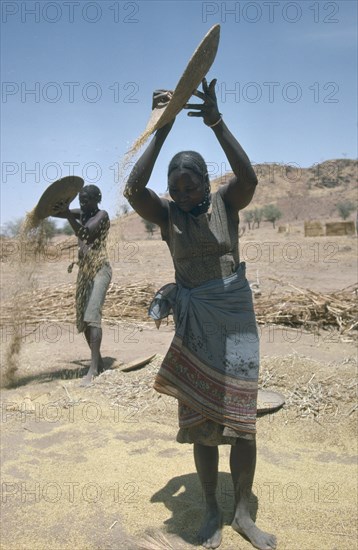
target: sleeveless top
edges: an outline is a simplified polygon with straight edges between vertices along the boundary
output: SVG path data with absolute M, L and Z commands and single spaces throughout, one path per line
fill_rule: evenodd
M 187 288 L 193 288 L 210 280 L 224 278 L 235 272 L 239 265 L 238 232 L 238 220 L 237 213 L 231 211 L 225 204 L 219 191 L 212 194 L 212 204 L 209 212 L 196 216 L 182 211 L 173 201 L 169 201 L 169 216 L 167 226 L 162 229 L 162 238 L 168 245 L 174 264 L 176 282 Z
M 87 278 L 92 279 L 103 266 L 105 264 L 109 262 L 107 247 L 107 239 L 110 227 L 110 221 L 107 212 L 99 210 L 96 215 L 87 220 L 88 221 L 94 217 L 104 212 L 105 212 L 106 217 L 102 219 L 96 231 L 96 236 L 93 242 L 89 244 L 84 240 L 78 239 L 78 264 L 81 271 L 83 271 Z M 81 215 L 81 223 L 83 219 Z M 86 223 L 82 224 L 86 227 Z

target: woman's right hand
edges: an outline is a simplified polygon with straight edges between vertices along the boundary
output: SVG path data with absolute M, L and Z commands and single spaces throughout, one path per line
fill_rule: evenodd
M 155 90 L 153 93 L 152 109 L 160 109 L 165 108 L 168 104 L 171 98 L 172 98 L 173 92 L 169 90 L 163 90 Z M 175 117 L 167 123 L 156 131 L 156 134 L 163 134 L 161 133 L 168 134 L 171 129 L 175 121 Z
M 152 109 L 161 109 L 166 107 L 172 97 L 173 91 L 160 89 L 153 92 Z M 155 133 L 160 135 L 161 133 L 168 134 L 171 129 L 175 121 L 175 117 L 163 126 L 158 129 Z
M 156 90 L 153 92 L 152 105 L 152 110 L 156 109 L 160 109 L 166 107 L 170 100 L 173 94 L 173 92 L 169 90 L 165 90 L 159 89 L 160 90 Z

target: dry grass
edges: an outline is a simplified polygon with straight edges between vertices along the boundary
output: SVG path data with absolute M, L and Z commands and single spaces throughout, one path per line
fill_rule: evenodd
M 174 398 L 164 397 L 153 389 L 153 384 L 155 376 L 158 371 L 163 357 L 157 354 L 152 361 L 142 368 L 135 371 L 123 372 L 118 369 L 108 370 L 95 379 L 90 392 L 99 393 L 107 399 L 120 413 L 121 410 L 129 422 L 138 421 L 138 416 L 143 414 L 147 417 L 151 415 L 163 417 L 164 413 L 167 418 L 176 418 L 177 408 L 177 402 Z

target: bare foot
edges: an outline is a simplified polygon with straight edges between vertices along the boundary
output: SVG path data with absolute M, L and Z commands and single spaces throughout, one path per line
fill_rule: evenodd
M 82 387 L 87 387 L 91 385 L 94 377 L 92 373 L 88 372 L 87 375 L 82 378 L 79 385 Z
M 275 536 L 271 534 L 265 532 L 259 529 L 255 524 L 251 518 L 247 518 L 239 519 L 234 518 L 232 525 L 233 529 L 248 539 L 254 547 L 260 550 L 274 550 L 277 544 L 277 540 Z
M 80 387 L 89 386 L 93 381 L 93 379 L 103 372 L 104 372 L 104 365 L 102 359 L 101 359 L 97 370 L 90 367 L 88 373 L 82 379 L 80 383 Z
M 199 541 L 202 546 L 209 549 L 214 549 L 219 547 L 221 543 L 222 539 L 222 515 L 218 507 L 215 504 L 215 506 L 207 508 L 204 519 L 203 523 L 199 531 L 198 536 Z

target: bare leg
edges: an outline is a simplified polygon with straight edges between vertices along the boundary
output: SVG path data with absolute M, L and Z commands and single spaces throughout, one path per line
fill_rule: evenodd
M 91 327 L 87 327 L 84 333 L 87 343 L 92 352 L 91 345 L 91 330 L 90 332 Z M 99 354 L 98 369 L 98 374 L 102 373 L 104 370 L 104 365 L 102 357 L 98 349 Z M 101 344 L 102 338 L 102 329 L 94 329 L 100 331 L 99 340 L 99 349 Z M 96 338 L 96 336 L 93 337 Z
M 194 444 L 194 455 L 195 463 L 204 494 L 206 503 L 206 509 L 203 523 L 199 533 L 199 541 L 205 548 L 214 549 L 220 546 L 222 538 L 222 515 L 217 502 L 216 496 L 216 492 L 218 476 L 218 448 L 198 444 Z
M 272 550 L 276 548 L 276 537 L 259 529 L 255 524 L 250 515 L 249 510 L 250 497 L 254 478 L 256 462 L 256 441 L 238 438 L 238 443 L 231 448 L 230 461 L 230 466 L 235 492 L 235 515 L 231 526 L 238 532 L 246 536 L 254 547 L 260 550 Z
M 102 338 L 102 328 L 93 327 L 89 326 L 90 327 L 86 327 L 84 334 L 91 351 L 91 364 L 89 370 L 87 374 L 82 380 L 81 385 L 86 385 L 90 384 L 93 378 L 103 371 L 103 365 L 102 358 L 100 353 L 100 349 Z

